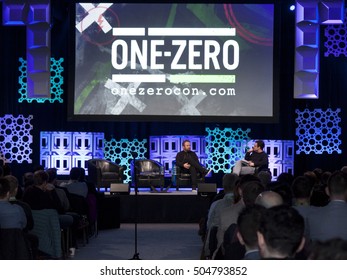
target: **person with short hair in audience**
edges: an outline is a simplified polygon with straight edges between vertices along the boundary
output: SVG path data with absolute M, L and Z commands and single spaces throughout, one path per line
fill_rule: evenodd
M 88 194 L 88 187 L 86 183 L 80 181 L 82 175 L 81 173 L 81 169 L 78 167 L 72 167 L 70 171 L 70 179 L 67 184 L 61 185 L 61 186 L 66 188 L 67 189 L 69 193 L 78 195 L 83 197 L 86 198 Z
M 207 232 L 205 241 L 204 246 L 204 250 L 205 256 L 210 256 L 209 245 L 210 231 L 215 225 L 217 227 L 218 219 L 225 207 L 231 206 L 234 202 L 234 189 L 236 186 L 239 179 L 238 175 L 232 173 L 228 173 L 223 176 L 223 181 L 222 183 L 224 191 L 224 196 L 223 198 L 212 203 L 209 210 L 208 214 L 207 225 Z
M 256 205 L 259 205 L 266 208 L 270 208 L 276 206 L 281 205 L 283 204 L 283 200 L 281 195 L 273 191 L 265 191 L 261 193 L 260 193 L 256 199 L 255 202 Z
M 271 172 L 267 171 L 263 170 L 265 171 L 261 171 L 256 175 L 260 180 L 262 184 L 263 184 L 266 189 L 267 187 L 271 182 L 272 178 Z
M 308 224 L 307 225 L 311 240 L 316 240 L 323 241 L 334 238 L 340 238 L 347 241 L 347 205 L 346 201 L 347 193 L 347 174 L 341 171 L 335 171 L 329 178 L 326 191 L 330 198 L 329 204 L 323 207 L 312 207 L 312 208 L 307 217 Z
M 10 194 L 10 184 L 8 180 L 2 177 L 0 180 L 0 228 L 13 228 L 24 229 L 27 224 L 27 220 L 23 208 L 16 204 L 12 204 L 9 202 Z
M 57 170 L 54 168 L 50 168 L 46 170 L 46 171 L 49 177 L 48 179 L 48 183 L 54 188 L 59 198 L 61 204 L 65 212 L 70 210 L 70 203 L 67 196 L 67 192 L 66 188 L 59 187 L 57 184 Z
M 24 235 L 25 239 L 29 241 L 33 258 L 36 259 L 38 255 L 38 252 L 39 240 L 37 236 L 29 232 L 29 231 L 33 229 L 34 225 L 34 221 L 31 208 L 28 204 L 22 201 L 17 199 L 16 196 L 19 186 L 18 180 L 15 176 L 9 175 L 3 177 L 8 180 L 10 185 L 10 195 L 9 202 L 12 204 L 19 205 L 23 210 L 25 214 L 27 220 L 27 224 L 25 228 L 23 228 Z
M 335 239 L 330 239 L 326 241 L 316 241 L 312 246 L 311 252 L 310 253 L 308 257 L 308 259 L 313 260 L 347 260 L 347 241 L 339 238 L 333 238 Z
M 266 209 L 261 218 L 257 234 L 260 253 L 262 259 L 294 259 L 296 254 L 302 250 L 305 244 L 304 229 L 304 218 L 293 208 L 286 205 L 281 205 Z
M 246 252 L 244 256 L 244 260 L 255 260 L 260 259 L 260 255 L 258 245 L 257 233 L 259 226 L 260 220 L 264 212 L 265 208 L 262 206 L 254 204 L 245 208 L 241 211 L 237 220 L 237 237 L 240 243 L 245 246 Z
M 19 205 L 23 210 L 25 214 L 27 222 L 27 224 L 23 231 L 27 232 L 29 231 L 33 228 L 34 224 L 32 213 L 30 206 L 26 203 L 17 199 L 16 196 L 19 186 L 18 181 L 16 177 L 12 175 L 8 175 L 4 177 L 9 182 L 10 188 L 10 193 L 9 202 L 12 204 Z
M 27 188 L 24 193 L 23 200 L 24 202 L 28 203 L 32 210 L 54 209 L 58 211 L 60 224 L 62 228 L 67 228 L 73 224 L 73 218 L 70 216 L 65 214 L 64 208 L 62 206 L 59 198 L 56 191 L 52 185 L 48 184 L 49 176 L 47 172 L 43 170 L 39 170 L 34 173 L 34 186 Z
M 217 248 L 213 255 L 213 259 L 217 253 L 221 248 L 223 244 L 224 236 L 225 232 L 232 224 L 236 224 L 238 216 L 241 210 L 246 206 L 253 205 L 257 196 L 266 189 L 264 187 L 260 182 L 259 178 L 253 175 L 249 175 L 248 179 L 249 181 L 243 181 L 239 188 L 239 192 L 241 200 L 235 204 L 224 208 L 219 217 L 217 223 L 218 230 L 217 231 L 217 241 L 218 243 Z

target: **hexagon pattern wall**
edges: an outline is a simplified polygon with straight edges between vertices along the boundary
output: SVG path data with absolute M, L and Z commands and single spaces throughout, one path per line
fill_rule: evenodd
M 27 61 L 22 58 L 19 58 L 19 62 L 22 64 L 19 67 L 20 75 L 18 80 L 20 85 L 20 87 L 18 91 L 20 95 L 18 102 L 22 103 L 24 101 L 31 103 L 33 100 L 39 103 L 43 103 L 46 101 L 52 103 L 56 102 L 63 103 L 62 95 L 63 91 L 62 86 L 64 81 L 63 78 L 62 73 L 64 70 L 62 64 L 64 60 L 63 58 L 57 59 L 51 58 L 51 74 L 50 78 L 51 84 L 51 98 L 29 98 L 27 92 Z
M 145 154 L 147 153 L 147 149 L 146 145 L 147 143 L 147 139 L 142 140 L 134 139 L 132 141 L 127 139 L 121 139 L 118 141 L 115 139 L 111 139 L 110 141 L 104 140 L 104 157 L 109 160 L 110 160 L 122 166 L 125 166 L 125 170 L 124 175 L 125 173 L 126 178 L 123 182 L 127 183 L 131 181 L 130 165 L 133 158 L 132 153 L 135 153 L 137 159 L 145 158 Z
M 342 110 L 340 108 L 333 110 L 329 108 L 328 110 L 316 109 L 312 111 L 306 109 L 303 111 L 297 110 L 295 111 L 297 115 L 296 121 L 297 125 L 296 132 L 297 139 L 296 143 L 297 147 L 296 154 L 304 153 L 307 154 L 311 153 L 320 154 L 326 153 L 331 154 L 335 152 L 341 155 L 341 148 L 340 150 L 341 141 L 339 138 L 341 134 L 341 129 L 340 125 L 341 121 L 339 114 Z
M 221 171 L 226 173 L 231 171 L 231 167 L 233 166 L 235 162 L 243 157 L 245 148 L 249 138 L 250 129 L 243 130 L 240 128 L 234 130 L 231 128 L 226 128 L 222 130 L 218 128 L 212 129 L 206 128 L 207 135 L 206 146 L 206 153 L 208 156 L 206 162 L 207 166 L 215 172 Z
M 20 115 L 16 117 L 12 115 L 5 115 L 4 117 L 0 117 L 0 158 L 8 163 L 15 162 L 21 163 L 25 161 L 32 164 L 32 146 L 33 139 L 31 132 L 34 126 L 30 123 L 34 116 L 30 115 L 27 117 Z
M 345 17 L 344 24 L 338 25 L 327 25 L 324 32 L 325 38 L 324 46 L 325 48 L 324 56 L 326 57 L 331 56 L 339 57 L 340 56 L 347 56 L 347 24 L 346 20 L 347 16 L 347 9 L 345 12 Z

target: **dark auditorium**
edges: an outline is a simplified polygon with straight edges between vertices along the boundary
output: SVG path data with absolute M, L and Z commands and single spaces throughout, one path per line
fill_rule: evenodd
M 343 0 L 253 0 L 127 1 L 106 0 L 102 3 L 88 0 L 0 0 L 1 101 L 0 106 L 0 260 L 180 260 L 288 260 L 347 260 L 347 134 L 345 140 L 342 128 L 347 121 L 347 77 L 343 78 L 347 65 L 347 2 Z

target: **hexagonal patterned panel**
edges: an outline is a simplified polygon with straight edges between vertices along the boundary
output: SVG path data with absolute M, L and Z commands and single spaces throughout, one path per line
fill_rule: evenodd
M 226 173 L 231 171 L 231 167 L 233 166 L 235 162 L 243 157 L 243 151 L 245 150 L 247 142 L 251 139 L 248 136 L 251 130 L 249 129 L 243 130 L 240 128 L 234 130 L 231 128 L 226 128 L 222 130 L 218 128 L 212 129 L 206 127 L 206 131 L 208 135 L 206 139 L 206 153 L 208 156 L 205 164 L 215 172 L 221 171 Z
M 296 122 L 298 126 L 296 129 L 296 135 L 298 138 L 296 142 L 297 147 L 296 154 L 304 153 L 307 154 L 311 153 L 320 154 L 326 153 L 331 154 L 335 152 L 339 154 L 342 153 L 340 148 L 341 142 L 339 138 L 341 135 L 341 126 L 340 128 L 341 120 L 339 114 L 342 110 L 340 108 L 333 110 L 329 108 L 328 110 L 316 109 L 312 111 L 306 109 L 303 111 L 297 110 L 295 111 L 297 115 Z
M 345 11 L 345 19 L 343 24 L 335 25 L 327 25 L 324 32 L 325 40 L 324 44 L 325 50 L 324 55 L 325 57 L 332 56 L 338 57 L 341 56 L 347 56 L 347 25 L 346 18 L 347 11 Z
M 21 163 L 25 161 L 32 164 L 32 146 L 33 139 L 31 132 L 34 126 L 30 123 L 34 116 L 30 115 L 27 117 L 20 115 L 16 117 L 12 115 L 5 115 L 4 117 L 0 117 L 0 156 L 4 161 L 8 163 L 15 162 Z
M 21 97 L 17 101 L 21 103 L 25 101 L 32 103 L 32 101 L 36 101 L 38 103 L 43 103 L 47 101 L 51 103 L 57 102 L 59 103 L 63 103 L 63 99 L 62 97 L 63 91 L 62 86 L 64 81 L 63 78 L 62 73 L 64 70 L 62 64 L 64 60 L 63 58 L 57 59 L 51 58 L 51 75 L 50 79 L 51 83 L 51 98 L 29 98 L 27 92 L 27 61 L 22 58 L 19 58 L 19 62 L 22 64 L 19 67 L 20 75 L 18 80 L 20 85 L 20 87 L 18 91 Z
M 132 153 L 135 153 L 136 160 L 137 159 L 145 158 L 145 154 L 147 153 L 147 149 L 146 145 L 147 143 L 147 139 L 142 140 L 134 139 L 132 141 L 127 139 L 121 139 L 118 141 L 115 139 L 111 139 L 110 141 L 104 140 L 104 158 L 110 160 L 122 166 L 126 166 L 124 174 L 125 174 L 126 178 L 123 182 L 127 183 L 131 181 L 130 165 L 133 158 Z

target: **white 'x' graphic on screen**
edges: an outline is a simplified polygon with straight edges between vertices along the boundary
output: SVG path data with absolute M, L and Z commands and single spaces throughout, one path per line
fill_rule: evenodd
M 83 20 L 76 24 L 76 26 L 77 30 L 81 33 L 89 27 L 92 23 L 96 22 L 100 27 L 103 31 L 105 33 L 109 32 L 112 28 L 112 27 L 107 21 L 102 14 L 107 11 L 108 8 L 114 4 L 112 3 L 100 3 L 99 5 L 95 6 L 91 3 L 80 3 L 80 6 L 83 7 L 87 14 L 83 19 Z

